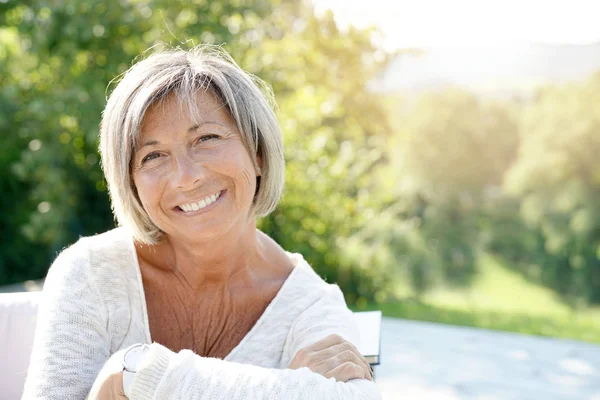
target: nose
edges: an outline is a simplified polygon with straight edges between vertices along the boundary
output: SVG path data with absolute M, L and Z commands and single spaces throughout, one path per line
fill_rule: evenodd
M 174 186 L 180 189 L 187 190 L 194 188 L 200 183 L 206 175 L 206 170 L 204 166 L 187 155 L 183 154 L 173 158 L 174 162 L 174 169 L 171 175 L 171 181 Z

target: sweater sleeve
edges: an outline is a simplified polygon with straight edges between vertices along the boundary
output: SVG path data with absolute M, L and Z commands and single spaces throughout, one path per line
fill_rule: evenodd
M 303 367 L 297 370 L 285 369 L 270 369 L 247 364 L 236 363 L 213 358 L 200 357 L 188 349 L 175 353 L 155 342 L 140 366 L 132 385 L 132 400 L 153 399 L 177 399 L 181 398 L 206 400 L 229 399 L 328 399 L 381 399 L 380 393 L 373 382 L 362 379 L 357 379 L 346 382 L 338 382 L 333 378 L 328 379 Z M 353 321 L 351 312 L 347 308 L 338 286 L 329 285 L 327 289 L 327 294 L 301 314 L 294 324 L 285 351 L 296 351 L 327 336 L 331 333 L 337 333 L 357 344 L 358 331 Z
M 110 345 L 107 330 L 107 313 L 91 277 L 89 269 L 89 253 L 85 241 L 81 240 L 60 254 L 50 268 L 45 282 L 39 309 L 30 364 L 24 389 L 23 399 L 83 399 L 88 393 L 98 373 L 110 354 Z
M 283 359 L 289 363 L 298 351 L 332 334 L 337 334 L 353 344 L 360 349 L 360 334 L 352 312 L 348 309 L 342 292 L 337 285 L 330 284 L 325 286 L 317 301 L 300 315 L 290 330 L 290 337 L 286 346 Z M 380 399 L 381 395 L 375 383 L 365 379 L 354 379 L 340 385 L 348 391 L 349 398 L 364 399 Z

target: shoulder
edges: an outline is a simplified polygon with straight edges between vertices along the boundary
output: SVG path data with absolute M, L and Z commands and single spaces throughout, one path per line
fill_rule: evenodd
M 62 250 L 58 255 L 51 269 L 66 269 L 70 267 L 80 267 L 84 264 L 88 264 L 100 261 L 105 258 L 113 258 L 122 257 L 131 252 L 130 248 L 132 244 L 128 243 L 130 237 L 124 228 L 116 228 L 103 233 L 85 237 L 80 237 L 78 241 Z
M 118 278 L 123 272 L 123 265 L 133 265 L 132 243 L 128 234 L 123 228 L 117 228 L 103 233 L 87 237 L 82 237 L 76 242 L 61 251 L 49 269 L 44 289 L 51 290 L 57 287 L 59 291 L 64 284 L 71 287 L 85 285 L 95 285 L 94 282 L 105 283 L 109 280 Z
M 315 300 L 321 299 L 324 294 L 341 294 L 341 291 L 336 283 L 327 283 L 322 277 L 318 275 L 312 267 L 304 258 L 300 253 L 292 253 L 286 252 L 294 267 L 294 280 L 295 285 L 305 290 L 305 295 Z
M 124 228 L 116 228 L 109 231 L 80 239 L 87 247 L 92 269 L 100 268 L 104 271 L 109 271 L 112 273 L 118 272 L 124 265 L 134 265 L 136 261 L 133 241 L 130 233 Z M 95 272 L 101 273 L 101 270 Z
M 311 319 L 330 318 L 335 315 L 346 319 L 351 313 L 347 306 L 343 293 L 337 284 L 327 282 L 317 274 L 307 261 L 299 254 L 287 253 L 295 267 L 293 271 L 292 280 L 286 291 L 287 294 L 288 306 L 298 310 L 296 321 Z

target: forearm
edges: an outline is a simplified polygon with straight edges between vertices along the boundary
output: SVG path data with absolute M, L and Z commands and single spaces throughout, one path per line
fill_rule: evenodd
M 366 380 L 353 380 L 346 382 L 337 382 L 334 378 L 328 379 L 305 368 L 296 370 L 286 369 L 282 370 L 264 368 L 256 366 L 225 361 L 218 359 L 201 357 L 188 350 L 175 353 L 157 344 L 153 344 L 147 358 L 143 362 L 132 385 L 132 400 L 138 400 L 155 398 L 166 399 L 178 399 L 182 398 L 207 400 L 220 399 L 338 399 L 379 399 L 380 396 L 373 382 Z

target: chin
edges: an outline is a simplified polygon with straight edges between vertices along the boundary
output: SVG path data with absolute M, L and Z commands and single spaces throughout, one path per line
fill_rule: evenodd
M 213 223 L 204 223 L 188 227 L 181 227 L 175 230 L 172 235 L 168 233 L 167 234 L 172 237 L 180 240 L 189 241 L 202 242 L 214 240 L 227 234 L 227 232 L 231 230 L 230 224 L 224 221 L 216 221 Z

